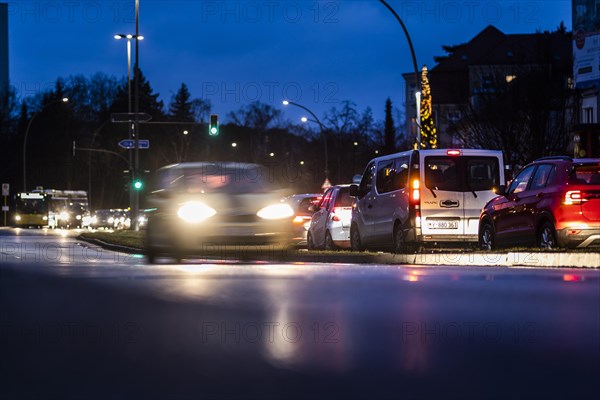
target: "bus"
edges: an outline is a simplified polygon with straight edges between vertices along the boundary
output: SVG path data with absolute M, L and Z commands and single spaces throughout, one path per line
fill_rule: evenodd
M 91 224 L 91 215 L 89 211 L 87 191 L 47 189 L 39 192 L 45 195 L 48 203 L 48 226 L 51 228 L 89 228 Z
M 15 203 L 15 210 L 14 223 L 16 227 L 36 227 L 41 228 L 48 225 L 48 197 L 45 193 L 33 192 L 22 192 L 16 194 Z

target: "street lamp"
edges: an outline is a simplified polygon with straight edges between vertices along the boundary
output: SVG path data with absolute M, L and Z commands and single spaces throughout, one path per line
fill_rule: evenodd
M 127 58 L 128 80 L 128 113 L 132 112 L 131 88 L 131 39 L 143 40 L 145 38 L 141 35 L 123 34 L 117 34 L 113 36 L 116 40 L 127 39 Z
M 132 115 L 132 106 L 131 77 L 131 42 L 134 38 L 137 44 L 137 40 L 143 40 L 143 36 L 139 35 L 127 34 L 117 34 L 113 36 L 116 40 L 127 39 L 127 72 L 128 94 L 128 114 Z M 137 194 L 130 190 L 129 193 L 129 203 L 131 207 L 134 202 L 135 197 Z M 133 162 L 131 149 L 128 150 L 129 156 L 129 170 L 133 172 Z M 133 132 L 134 128 L 130 121 L 128 131 L 129 135 L 128 136 L 129 140 L 131 140 L 133 136 Z M 131 173 L 130 176 L 131 183 L 133 183 L 133 179 L 135 178 L 135 174 Z M 137 214 L 135 217 L 137 222 Z M 137 141 L 135 142 L 136 146 L 137 146 Z M 134 222 L 134 226 L 136 225 Z
M 411 38 L 406 27 L 404 23 L 400 17 L 392 7 L 388 4 L 386 0 L 379 0 L 394 16 L 400 25 L 407 39 L 412 59 L 415 77 L 415 83 L 417 90 L 418 96 L 420 96 L 420 78 L 419 71 L 417 66 L 417 62 L 415 53 Z M 421 139 L 421 130 L 420 111 L 417 111 L 416 119 L 417 123 L 417 145 L 420 149 Z M 420 108 L 420 97 L 418 97 L 417 102 L 417 110 L 421 109 Z
M 39 110 L 34 113 L 30 119 L 26 128 L 24 137 L 23 148 L 23 191 L 25 192 L 27 191 L 26 180 L 26 149 L 28 134 L 33 121 L 38 114 L 44 110 L 48 106 L 62 102 L 65 103 L 69 101 L 68 97 L 64 97 L 64 98 L 51 102 L 45 105 Z
M 304 123 L 309 122 L 313 122 L 318 124 L 320 128 L 320 135 L 323 141 L 324 146 L 325 158 L 325 179 L 328 179 L 329 170 L 328 167 L 328 158 L 327 139 L 325 135 L 325 131 L 326 129 L 322 123 L 316 115 L 316 114 L 306 107 L 300 104 L 287 100 L 283 100 L 283 105 L 287 106 L 292 105 L 302 109 L 309 113 L 313 118 L 313 120 L 308 119 L 307 117 L 302 117 L 301 120 Z

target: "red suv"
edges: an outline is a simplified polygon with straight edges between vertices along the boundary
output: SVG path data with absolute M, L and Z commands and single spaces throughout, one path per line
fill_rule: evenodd
M 537 160 L 524 167 L 509 184 L 508 188 L 501 185 L 497 191 L 499 195 L 486 204 L 481 213 L 479 223 L 479 244 L 481 249 L 490 250 L 500 245 L 519 245 L 535 243 L 539 247 L 547 249 L 561 247 L 600 247 L 600 159 L 573 159 L 569 157 L 546 157 Z

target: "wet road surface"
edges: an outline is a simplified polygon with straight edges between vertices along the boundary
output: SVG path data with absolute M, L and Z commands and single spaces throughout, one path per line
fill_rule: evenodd
M 4 399 L 37 398 L 85 399 L 314 398 L 528 398 L 589 398 L 600 390 L 600 271 L 572 269 L 512 269 L 488 267 L 439 267 L 318 264 L 220 263 L 192 260 L 182 264 L 146 265 L 144 258 L 105 251 L 52 231 L 0 230 L 0 397 Z

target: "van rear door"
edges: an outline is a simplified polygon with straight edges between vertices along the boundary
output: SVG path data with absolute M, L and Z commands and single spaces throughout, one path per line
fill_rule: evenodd
M 424 184 L 421 193 L 421 225 L 423 238 L 433 240 L 440 235 L 448 238 L 444 240 L 460 239 L 464 235 L 465 229 L 463 222 L 464 216 L 463 208 L 464 194 L 462 189 L 464 185 L 463 178 L 464 174 L 460 174 L 461 164 L 458 157 L 445 155 L 424 155 L 429 152 L 422 151 L 423 159 L 421 163 L 421 180 Z
M 458 151 L 433 150 L 429 151 L 421 151 L 422 164 L 421 178 L 425 186 L 421 191 L 421 212 L 422 234 L 425 241 L 456 241 L 467 240 L 476 241 L 478 233 L 478 223 L 481 210 L 486 203 L 497 195 L 492 191 L 504 181 L 502 155 L 500 151 L 480 150 L 462 150 Z
M 504 183 L 502 154 L 486 156 L 465 156 L 461 157 L 466 169 L 466 185 L 464 195 L 464 234 L 477 237 L 481 211 L 485 204 L 496 196 L 494 189 Z

